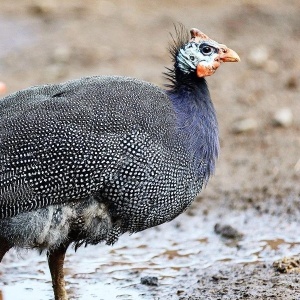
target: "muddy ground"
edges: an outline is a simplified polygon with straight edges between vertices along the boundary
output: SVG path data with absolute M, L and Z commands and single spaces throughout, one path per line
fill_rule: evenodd
M 146 80 L 162 86 L 165 81 L 162 74 L 170 63 L 167 47 L 173 24 L 180 22 L 188 28 L 197 27 L 214 39 L 227 45 L 238 52 L 241 58 L 240 64 L 224 64 L 208 81 L 218 116 L 220 128 L 221 152 L 215 175 L 193 206 L 177 220 L 158 229 L 151 229 L 136 237 L 125 237 L 115 249 L 105 248 L 91 248 L 92 252 L 102 251 L 101 265 L 95 254 L 93 271 L 86 271 L 88 263 L 77 269 L 76 255 L 71 251 L 67 263 L 71 270 L 67 278 L 72 299 L 277 299 L 300 299 L 300 278 L 297 260 L 290 264 L 290 273 L 281 273 L 272 265 L 275 260 L 300 253 L 298 231 L 300 220 L 300 55 L 300 4 L 298 0 L 274 1 L 205 1 L 195 0 L 133 1 L 75 0 L 58 1 L 0 0 L 0 80 L 5 82 L 9 93 L 33 85 L 63 81 L 89 75 L 126 75 Z M 15 299 L 33 299 L 32 293 L 36 292 L 34 299 L 51 299 L 51 287 L 44 257 L 21 261 L 13 252 L 6 257 L 0 270 L 3 281 L 1 287 L 4 300 Z M 214 230 L 215 223 L 230 225 L 244 236 L 236 238 L 219 236 Z M 145 286 L 138 282 L 144 273 L 158 278 L 158 286 Z M 274 118 L 283 108 L 285 119 L 276 125 Z M 171 241 L 162 248 L 154 244 L 164 239 Z M 124 259 L 110 264 L 116 253 Z M 91 255 L 88 248 L 78 254 L 82 257 Z M 115 281 L 104 282 L 112 273 Z M 103 283 L 96 294 L 98 280 Z M 152 246 L 146 242 L 154 235 Z M 123 273 L 118 277 L 115 273 L 117 269 Z M 141 267 L 138 261 L 146 256 Z M 157 257 L 159 257 L 156 267 L 152 269 Z M 7 287 L 15 285 L 14 291 Z M 122 294 L 114 294 L 115 289 Z

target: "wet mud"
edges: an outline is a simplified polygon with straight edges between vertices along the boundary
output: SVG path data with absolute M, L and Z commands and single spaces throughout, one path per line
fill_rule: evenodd
M 291 293 L 299 291 L 297 270 L 287 273 L 272 264 L 287 255 L 296 257 L 300 252 L 300 242 L 296 233 L 300 225 L 296 215 L 287 213 L 282 206 L 279 211 L 275 201 L 271 200 L 264 202 L 264 206 L 275 209 L 277 214 L 263 212 L 252 206 L 242 209 L 232 209 L 234 202 L 211 201 L 199 199 L 188 212 L 170 223 L 130 236 L 124 236 L 113 247 L 102 245 L 80 248 L 75 255 L 74 249 L 69 249 L 65 265 L 67 282 L 71 299 L 93 298 L 98 299 L 206 299 L 217 297 L 224 299 L 240 299 L 235 297 L 254 299 L 258 295 L 265 297 L 275 295 L 279 300 L 283 293 Z M 16 295 L 21 294 L 23 299 L 51 299 L 52 295 L 50 276 L 44 254 L 41 256 L 36 253 L 23 251 L 13 252 L 5 258 L 1 269 L 2 291 L 5 299 L 15 299 Z M 215 233 L 216 220 L 221 224 L 237 228 L 243 235 L 224 237 Z
M 170 223 L 129 236 L 124 234 L 114 246 L 100 245 L 68 250 L 65 264 L 67 288 L 71 299 L 120 299 L 124 300 L 149 299 L 193 300 L 202 299 L 300 299 L 299 265 L 300 243 L 299 231 L 300 215 L 300 35 L 300 1 L 225 1 L 139 1 L 42 1 L 19 0 L 17 5 L 9 1 L 1 1 L 0 24 L 0 80 L 6 83 L 8 93 L 33 85 L 52 82 L 58 82 L 89 75 L 125 75 L 147 80 L 162 86 L 164 66 L 170 66 L 167 46 L 169 39 L 168 32 L 173 31 L 173 23 L 182 22 L 187 28 L 197 27 L 213 38 L 236 50 L 242 59 L 239 64 L 221 66 L 217 73 L 207 80 L 217 112 L 220 127 L 221 153 L 215 175 L 190 209 Z M 40 255 L 33 251 L 10 251 L 0 266 L 0 300 L 53 299 L 50 277 L 45 254 Z M 281 109 L 288 109 L 288 113 L 278 119 Z

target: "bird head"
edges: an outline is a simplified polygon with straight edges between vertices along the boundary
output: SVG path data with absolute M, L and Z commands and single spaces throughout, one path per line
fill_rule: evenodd
M 211 39 L 206 35 L 199 30 L 194 28 L 190 29 L 191 38 L 188 42 L 184 44 L 177 50 L 176 63 L 178 69 L 187 75 L 193 73 L 195 73 L 197 77 L 205 77 L 214 74 L 217 69 L 221 64 L 223 62 L 236 62 L 241 61 L 237 53 L 223 44 L 219 44 L 219 43 Z

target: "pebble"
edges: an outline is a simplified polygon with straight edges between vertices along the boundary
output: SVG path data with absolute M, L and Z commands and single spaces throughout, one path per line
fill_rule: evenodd
M 142 277 L 141 280 L 141 284 L 147 285 L 150 286 L 158 286 L 158 279 L 157 277 L 145 276 L 146 277 Z
M 285 257 L 283 258 L 278 260 L 273 263 L 273 267 L 278 271 L 281 273 L 300 273 L 300 258 L 298 257 Z
M 220 235 L 225 238 L 232 239 L 239 239 L 243 237 L 243 234 L 241 233 L 230 225 L 222 225 L 218 223 L 216 225 L 215 223 L 214 229 L 215 233 Z
M 265 71 L 271 74 L 275 74 L 278 73 L 280 68 L 278 63 L 276 60 L 270 59 L 270 51 L 267 47 L 262 45 L 252 49 L 249 54 L 248 56 L 248 60 L 251 66 L 255 67 L 256 68 L 261 68 Z
M 258 124 L 256 120 L 252 118 L 247 118 L 235 122 L 232 127 L 232 132 L 238 134 L 238 133 L 242 133 L 255 130 L 258 126 Z
M 293 116 L 292 112 L 290 108 L 283 108 L 279 110 L 274 114 L 273 121 L 273 123 L 275 126 L 288 127 L 292 124 L 293 120 Z
M 230 279 L 226 276 L 221 275 L 223 274 L 215 274 L 217 275 L 213 275 L 212 278 L 214 281 L 225 280 L 226 280 Z
M 255 67 L 263 67 L 268 59 L 269 57 L 269 51 L 267 47 L 262 45 L 252 49 L 249 54 L 248 59 L 251 65 Z
M 287 81 L 286 83 L 286 87 L 289 89 L 296 89 L 299 85 L 299 76 L 294 75 L 290 75 L 290 76 Z

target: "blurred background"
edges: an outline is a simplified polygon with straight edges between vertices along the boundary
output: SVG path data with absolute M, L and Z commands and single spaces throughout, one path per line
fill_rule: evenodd
M 172 223 L 123 239 L 113 248 L 106 246 L 83 249 L 76 256 L 72 250 L 66 263 L 78 277 L 67 277 L 73 299 L 99 299 L 99 295 L 103 295 L 103 299 L 149 299 L 169 295 L 167 299 L 199 299 L 218 296 L 223 287 L 220 279 L 217 286 L 207 279 L 224 269 L 244 279 L 249 275 L 242 272 L 262 263 L 269 264 L 280 257 L 300 253 L 300 239 L 295 232 L 299 225 L 300 168 L 300 2 L 296 0 L 278 1 L 243 0 L 239 1 L 223 0 L 153 0 L 149 1 L 137 0 L 47 0 L 43 1 L 21 0 L 12 1 L 0 0 L 0 80 L 6 84 L 6 94 L 34 85 L 59 82 L 84 76 L 97 75 L 122 75 L 136 77 L 162 86 L 166 82 L 162 74 L 171 63 L 168 51 L 169 33 L 174 33 L 174 24 L 181 23 L 188 29 L 195 26 L 213 39 L 235 50 L 241 57 L 241 63 L 222 65 L 215 75 L 207 79 L 218 116 L 220 130 L 221 152 L 215 175 L 199 198 L 187 212 Z M 4 262 L 2 279 L 4 283 L 1 288 L 4 300 L 16 298 L 16 293 L 22 293 L 22 299 L 51 299 L 50 277 L 45 264 L 45 258 L 29 254 L 21 255 L 30 258 L 24 261 L 15 257 L 16 253 L 12 253 Z M 216 223 L 228 224 L 244 236 L 232 243 L 214 229 Z M 157 287 L 150 287 L 139 284 L 142 274 L 157 276 L 161 284 Z M 232 276 L 227 274 L 227 299 L 235 299 Z M 276 275 L 270 264 L 269 268 L 256 270 L 259 279 Z M 267 287 L 260 290 L 261 282 L 253 280 L 253 293 L 263 296 Z M 288 287 L 281 284 L 280 296 L 289 299 Z M 285 280 L 297 290 L 291 275 L 286 275 Z M 243 292 L 241 283 L 237 294 Z

